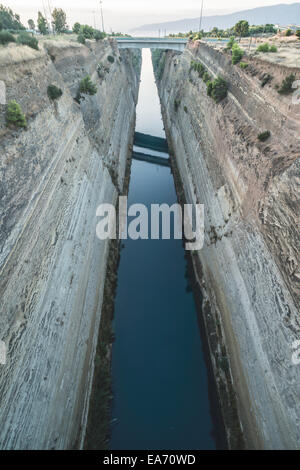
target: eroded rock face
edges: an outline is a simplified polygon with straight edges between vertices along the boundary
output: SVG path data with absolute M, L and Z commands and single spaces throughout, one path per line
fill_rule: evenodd
M 232 424 L 226 410 L 231 403 L 221 395 L 230 380 L 237 395 L 238 414 L 248 447 L 263 448 L 299 448 L 300 436 L 300 368 L 292 363 L 293 342 L 300 339 L 299 296 L 299 202 L 300 106 L 292 104 L 291 95 L 279 96 L 275 85 L 292 72 L 300 80 L 300 70 L 282 67 L 253 58 L 245 61 L 250 65 L 244 70 L 231 64 L 230 56 L 201 43 L 190 44 L 181 56 L 168 52 L 161 59 L 165 64 L 158 86 L 168 138 L 177 166 L 185 199 L 189 203 L 205 203 L 205 245 L 202 251 L 193 256 L 195 269 L 204 294 L 205 321 L 208 326 L 213 318 L 220 333 L 217 341 L 211 339 L 211 353 L 224 411 L 230 447 L 236 446 Z M 222 75 L 229 83 L 229 95 L 218 105 L 207 95 L 206 87 L 196 71 L 191 69 L 191 59 L 202 63 L 213 77 Z M 225 373 L 219 365 L 226 351 L 230 360 L 231 374 Z M 258 134 L 267 130 L 271 131 L 271 138 L 263 144 L 257 139 Z M 266 85 L 261 86 L 267 72 L 271 77 Z M 174 107 L 175 100 L 180 106 Z
M 7 344 L 7 364 L 0 367 L 0 444 L 2 449 L 62 449 L 79 446 L 84 436 L 87 414 L 87 406 L 93 375 L 93 363 L 100 319 L 109 241 L 99 241 L 96 236 L 96 207 L 102 203 L 115 203 L 123 189 L 126 169 L 128 167 L 135 123 L 135 107 L 137 99 L 139 78 L 139 66 L 133 67 L 132 53 L 125 51 L 119 53 L 115 44 L 106 40 L 98 43 L 89 43 L 88 47 L 73 43 L 46 42 L 44 50 L 36 52 L 26 47 L 12 48 L 10 54 L 0 57 L 0 79 L 6 82 L 7 100 L 16 99 L 27 116 L 28 129 L 15 131 L 5 128 L 3 106 L 1 112 L 1 159 L 0 163 L 1 191 L 0 254 L 0 339 Z M 86 96 L 79 105 L 75 100 L 80 80 L 89 74 L 99 90 L 95 96 Z M 51 103 L 47 95 L 47 86 L 53 83 L 62 89 L 64 95 L 58 100 Z M 102 77 L 98 76 L 97 67 L 100 62 L 106 69 Z M 115 59 L 112 65 L 106 58 L 111 54 Z M 140 63 L 140 55 L 136 53 L 135 63 Z

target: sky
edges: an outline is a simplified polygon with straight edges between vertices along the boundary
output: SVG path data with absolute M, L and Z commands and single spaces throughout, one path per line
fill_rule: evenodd
M 104 27 L 106 31 L 110 31 L 129 32 L 131 28 L 137 27 L 147 23 L 152 23 L 177 20 L 177 19 L 192 18 L 198 17 L 201 9 L 201 0 L 103 0 Z M 27 21 L 30 17 L 36 21 L 38 9 L 44 13 L 44 3 L 48 17 L 50 17 L 48 3 L 50 4 L 50 8 L 58 7 L 66 10 L 69 27 L 77 21 L 89 24 L 97 28 L 101 29 L 100 3 L 99 0 L 87 0 L 83 1 L 69 0 L 0 0 L 0 3 L 13 9 L 16 13 L 20 14 L 23 24 L 27 26 Z M 204 16 L 219 14 L 229 13 L 262 6 L 268 6 L 278 4 L 290 4 L 295 3 L 300 0 L 242 0 L 226 0 L 204 0 Z

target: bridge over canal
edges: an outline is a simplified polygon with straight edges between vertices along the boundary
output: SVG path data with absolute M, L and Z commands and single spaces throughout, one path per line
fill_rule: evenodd
M 116 39 L 119 48 L 136 48 L 140 49 L 144 48 L 157 49 L 161 49 L 165 50 L 167 49 L 176 50 L 180 52 L 183 52 L 188 41 L 188 39 L 184 38 L 159 38 L 151 37 L 153 38 L 141 37 L 117 37 Z

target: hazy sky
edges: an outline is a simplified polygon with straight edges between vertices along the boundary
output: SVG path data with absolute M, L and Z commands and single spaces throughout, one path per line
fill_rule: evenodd
M 187 18 L 193 18 L 198 16 L 201 6 L 201 0 L 103 0 L 103 7 L 105 26 L 105 30 L 110 30 L 126 32 L 132 28 L 147 23 L 157 22 Z M 66 11 L 69 25 L 72 26 L 75 21 L 92 25 L 100 28 L 100 5 L 99 0 L 86 0 L 82 1 L 70 0 L 49 0 L 51 8 L 60 7 Z M 242 0 L 226 0 L 204 0 L 204 15 L 220 14 L 252 8 L 283 3 L 287 4 L 296 3 L 298 0 Z M 48 0 L 0 0 L 3 5 L 11 7 L 16 12 L 20 14 L 24 25 L 30 17 L 36 21 L 38 10 L 44 11 L 43 4 L 45 5 L 48 16 L 49 16 Z

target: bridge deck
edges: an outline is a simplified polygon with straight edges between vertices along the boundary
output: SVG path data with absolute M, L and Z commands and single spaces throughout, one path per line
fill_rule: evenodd
M 136 160 L 148 162 L 147 163 L 155 164 L 161 166 L 170 167 L 170 159 L 142 153 L 134 151 L 133 150 L 132 158 Z
M 138 132 L 136 132 L 134 138 L 134 145 L 135 145 L 142 148 L 147 148 L 156 151 L 166 153 L 168 153 L 168 146 L 167 141 L 166 139 Z

